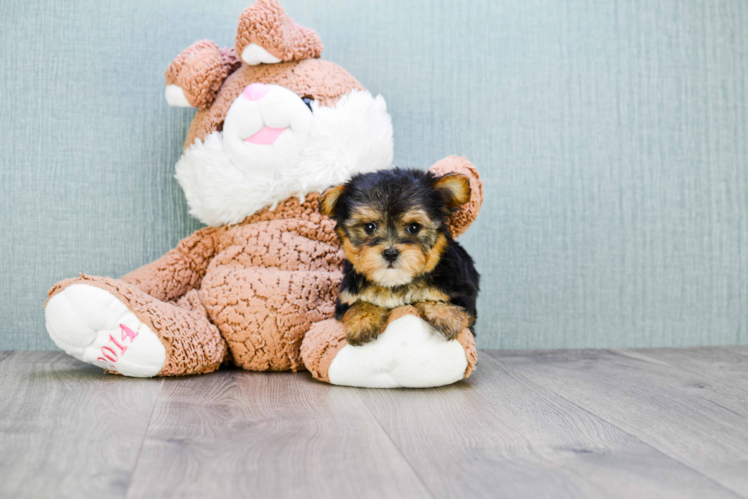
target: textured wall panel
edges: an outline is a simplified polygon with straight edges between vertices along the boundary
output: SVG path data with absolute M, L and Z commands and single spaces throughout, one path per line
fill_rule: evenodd
M 488 196 L 480 219 L 464 238 L 483 275 L 478 344 L 482 347 L 523 348 L 748 344 L 748 5 L 743 1 L 502 1 L 283 1 L 296 20 L 317 29 L 327 47 L 323 57 L 343 65 L 367 87 L 386 96 L 395 123 L 397 164 L 426 167 L 449 153 L 467 156 L 480 168 Z M 5 0 L 0 3 L 0 270 L 0 349 L 53 349 L 44 329 L 42 305 L 49 286 L 79 272 L 117 276 L 158 257 L 199 226 L 190 216 L 172 172 L 193 111 L 168 108 L 163 98 L 163 71 L 174 56 L 195 40 L 208 37 L 225 46 L 232 44 L 238 15 L 250 0 L 222 2 L 188 1 L 68 2 Z

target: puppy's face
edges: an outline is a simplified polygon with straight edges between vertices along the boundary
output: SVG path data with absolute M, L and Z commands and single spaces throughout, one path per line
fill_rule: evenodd
M 360 205 L 354 206 L 349 217 L 337 227 L 348 260 L 352 262 L 356 270 L 371 280 L 383 286 L 390 287 L 409 283 L 415 276 L 430 272 L 436 265 L 447 241 L 445 236 L 441 231 L 440 221 L 431 217 L 426 209 L 416 201 L 405 200 L 388 210 L 375 205 Z
M 445 219 L 452 209 L 468 201 L 470 195 L 469 182 L 465 177 L 457 174 L 437 178 L 428 172 L 395 169 L 356 176 L 346 184 L 327 190 L 321 198 L 320 209 L 323 214 L 333 217 L 337 222 L 337 231 L 347 258 L 357 271 L 381 286 L 392 287 L 409 283 L 417 276 L 429 273 L 435 268 L 450 238 Z

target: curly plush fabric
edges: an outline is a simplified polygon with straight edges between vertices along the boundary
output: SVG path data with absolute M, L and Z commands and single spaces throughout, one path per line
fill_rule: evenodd
M 301 354 L 306 367 L 316 379 L 329 383 L 329 367 L 335 357 L 344 346 L 348 345 L 342 323 L 332 319 L 315 323 L 306 334 L 301 347 Z
M 230 47 L 226 48 L 222 48 L 220 52 L 223 66 L 226 68 L 227 76 L 231 74 L 241 67 L 242 63 L 241 59 L 238 56 L 234 47 Z
M 214 102 L 209 108 L 199 110 L 193 119 L 184 144 L 184 150 L 194 143 L 197 138 L 204 140 L 207 135 L 221 129 L 227 113 L 232 104 L 248 85 L 252 83 L 275 84 L 287 88 L 300 96 L 307 96 L 319 102 L 320 106 L 331 106 L 339 101 L 342 96 L 353 90 L 365 90 L 363 86 L 344 69 L 331 62 L 318 59 L 305 59 L 305 60 L 268 65 L 264 64 L 255 66 L 245 65 L 227 78 Z
M 231 53 L 227 51 L 223 52 L 214 42 L 206 40 L 196 42 L 178 56 L 168 68 L 165 74 L 167 85 L 176 85 L 181 88 L 190 105 L 200 108 L 205 108 L 211 105 L 219 88 L 228 75 L 231 67 Z
M 237 53 L 241 55 L 248 44 L 255 43 L 282 61 L 288 61 L 319 57 L 323 49 L 323 45 L 315 30 L 298 25 L 275 0 L 259 0 L 254 4 L 247 8 L 240 17 L 236 40 Z
M 273 210 L 263 210 L 237 225 L 203 229 L 182 241 L 176 248 L 158 260 L 123 277 L 121 281 L 133 285 L 161 300 L 174 300 L 190 289 L 200 289 L 199 297 L 211 322 L 228 342 L 234 363 L 248 370 L 298 370 L 304 368 L 300 354 L 301 340 L 313 323 L 332 317 L 339 284 L 342 277 L 340 269 L 343 257 L 334 232 L 334 222 L 318 213 L 318 194 L 313 194 L 302 203 L 296 198 L 288 199 Z
M 448 225 L 452 234 L 456 238 L 463 234 L 478 216 L 483 200 L 483 193 L 482 184 L 477 170 L 466 158 L 454 156 L 450 156 L 439 161 L 432 166 L 429 170 L 438 175 L 443 175 L 449 173 L 461 173 L 469 179 L 471 192 L 470 200 L 451 215 Z

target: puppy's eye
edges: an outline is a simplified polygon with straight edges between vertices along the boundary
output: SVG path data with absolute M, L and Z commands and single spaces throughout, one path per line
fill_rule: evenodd
M 408 234 L 415 235 L 419 233 L 421 229 L 420 225 L 416 223 L 410 223 L 405 229 L 405 230 Z
M 367 223 L 364 227 L 365 232 L 370 235 L 371 234 L 377 229 L 377 225 L 374 223 Z
M 315 100 L 311 97 L 309 96 L 305 96 L 301 98 L 304 103 L 309 109 L 311 112 L 312 110 L 312 102 Z

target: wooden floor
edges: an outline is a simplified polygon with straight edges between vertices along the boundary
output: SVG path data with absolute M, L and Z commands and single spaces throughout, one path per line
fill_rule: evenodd
M 58 352 L 0 352 L 0 497 L 714 497 L 748 497 L 748 347 L 653 350 L 480 352 L 478 368 L 469 380 L 447 387 L 428 390 L 373 390 L 336 387 L 314 381 L 308 373 L 252 373 L 232 369 L 197 377 L 141 380 L 109 375 Z

